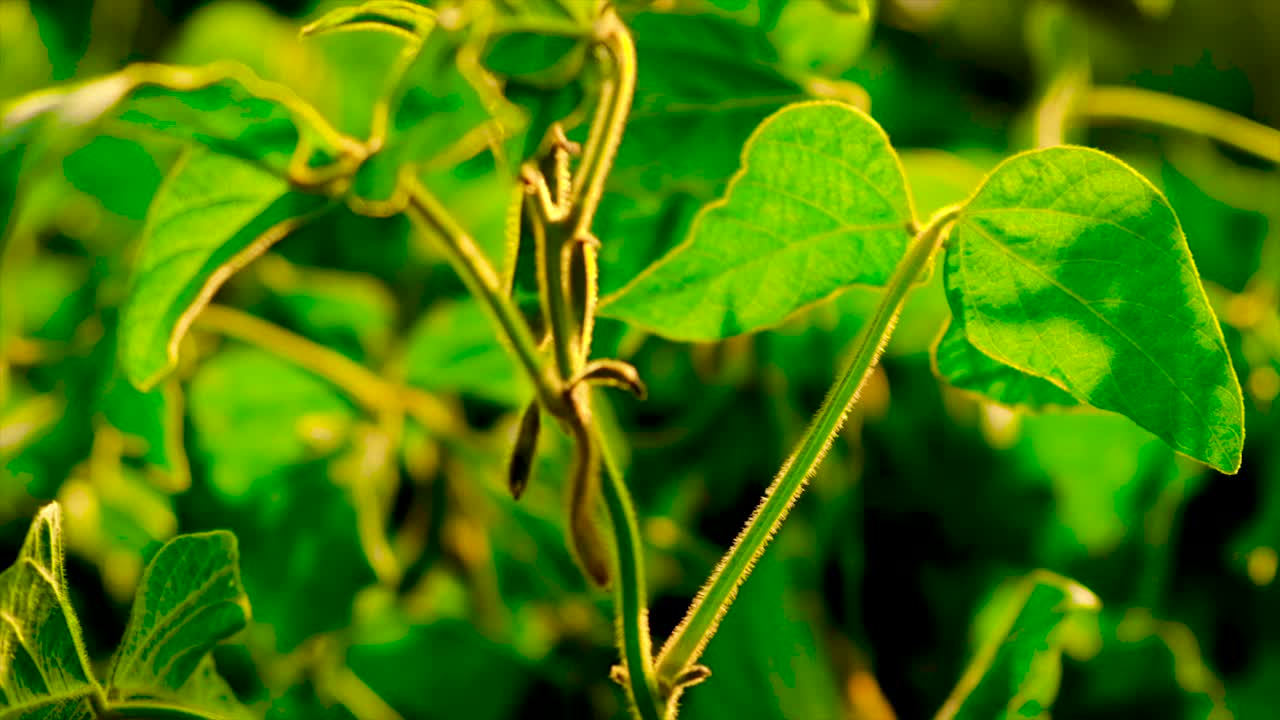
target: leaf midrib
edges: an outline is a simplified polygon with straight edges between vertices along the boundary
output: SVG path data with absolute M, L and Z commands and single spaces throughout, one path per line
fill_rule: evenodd
M 959 220 L 984 238 L 991 244 L 1042 278 L 1072 299 L 1142 354 L 1150 364 L 1158 369 L 1168 382 L 1187 402 L 1193 410 L 1199 423 L 1205 429 L 1217 458 L 1228 457 L 1224 454 L 1221 441 L 1199 406 L 1173 377 L 1144 347 L 1100 313 L 1075 292 L 1042 270 L 1030 260 L 1018 254 L 1005 244 L 997 239 L 969 217 L 962 216 Z M 1111 224 L 1104 220 L 1095 219 L 1097 222 Z

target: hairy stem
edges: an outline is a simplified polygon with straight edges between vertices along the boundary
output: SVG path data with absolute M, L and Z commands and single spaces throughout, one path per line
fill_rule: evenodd
M 1092 123 L 1099 124 L 1117 121 L 1135 121 L 1155 124 L 1198 134 L 1280 165 L 1280 130 L 1263 125 L 1228 111 L 1195 101 L 1149 90 L 1127 87 L 1104 86 L 1091 89 L 1075 111 Z
M 859 332 L 848 367 L 832 388 L 807 431 L 781 469 L 751 518 L 693 603 L 685 618 L 663 648 L 656 661 L 656 672 L 659 688 L 673 700 L 681 690 L 677 679 L 695 664 L 752 568 L 827 452 L 887 342 L 910 289 L 926 268 L 944 238 L 946 229 L 959 211 L 958 206 L 940 210 L 917 235 L 888 283 L 880 305 Z

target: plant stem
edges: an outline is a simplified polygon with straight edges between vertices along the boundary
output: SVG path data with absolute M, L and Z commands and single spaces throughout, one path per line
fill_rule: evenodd
M 634 42 L 626 26 L 610 9 L 600 20 L 603 31 L 602 46 L 610 54 L 616 74 L 606 81 L 602 90 L 600 110 L 593 119 L 591 131 L 583 151 L 582 161 L 573 180 L 573 200 L 568 224 L 573 227 L 575 238 L 590 235 L 591 225 L 604 190 L 604 186 L 623 135 L 631 108 L 635 89 L 637 66 Z
M 1129 87 L 1092 87 L 1075 111 L 1090 121 L 1098 124 L 1110 121 L 1135 121 L 1151 123 L 1198 134 L 1280 165 L 1280 130 L 1275 129 L 1213 106 L 1159 92 Z
M 468 234 L 433 194 L 417 183 L 410 183 L 408 215 L 430 235 L 439 239 L 448 259 L 472 295 L 479 299 L 499 325 L 501 336 L 509 346 L 533 383 L 540 401 L 553 414 L 562 415 L 564 404 L 557 386 L 544 370 L 538 349 L 531 332 L 517 309 L 502 292 L 498 275 Z
M 450 437 L 466 435 L 466 428 L 451 411 L 430 395 L 386 381 L 373 372 L 335 351 L 245 312 L 225 306 L 209 305 L 196 317 L 196 326 L 255 346 L 284 358 L 335 385 L 368 409 L 379 413 L 404 411 L 411 415 L 430 431 Z
M 614 582 L 616 628 L 625 667 L 625 690 L 640 720 L 663 720 L 663 703 L 658 694 L 653 667 L 641 538 L 631 498 L 607 436 L 596 422 L 593 430 L 605 471 L 602 490 L 611 521 L 617 564 Z
M 752 568 L 827 452 L 887 342 L 910 289 L 924 271 L 935 252 L 941 245 L 947 228 L 959 212 L 958 205 L 940 210 L 917 234 L 888 283 L 880 305 L 859 332 L 848 367 L 830 391 L 812 423 L 789 458 L 784 464 L 751 518 L 693 603 L 685 618 L 663 648 L 656 661 L 658 686 L 675 697 L 681 691 L 675 680 L 696 662 Z

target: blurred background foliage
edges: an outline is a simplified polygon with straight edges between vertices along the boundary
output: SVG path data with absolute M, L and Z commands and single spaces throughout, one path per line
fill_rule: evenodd
M 1069 625 L 1057 718 L 1273 718 L 1280 685 L 1280 593 L 1275 582 L 1280 531 L 1280 424 L 1272 408 L 1280 389 L 1280 175 L 1275 168 L 1174 129 L 1094 122 L 1061 110 L 1096 84 L 1159 89 L 1280 127 L 1280 5 L 1272 0 L 880 0 L 870 25 L 841 10 L 844 0 L 628 0 L 619 3 L 635 32 L 641 66 L 635 109 L 595 230 L 602 241 L 602 291 L 614 290 L 681 239 L 698 207 L 720 195 L 749 131 L 776 108 L 809 97 L 838 97 L 868 107 L 902 152 L 921 215 L 964 196 L 1002 155 L 1054 141 L 1086 143 L 1119 155 L 1166 192 L 1183 223 L 1246 391 L 1248 442 L 1240 475 L 1223 477 L 1181 458 L 1124 419 L 1097 413 L 1026 416 L 943 386 L 932 378 L 928 351 L 948 312 L 936 281 L 914 295 L 882 365 L 817 478 L 744 590 L 705 657 L 715 676 L 687 695 L 682 718 L 923 718 L 938 708 L 991 627 L 1005 579 L 1042 567 L 1078 579 L 1103 599 L 1098 618 Z M 623 717 L 621 694 L 606 678 L 615 657 L 607 596 L 587 588 L 564 546 L 561 482 L 569 462 L 567 439 L 546 432 L 529 493 L 517 504 L 506 494 L 504 468 L 519 410 L 531 394 L 447 264 L 412 240 L 404 221 L 361 218 L 339 207 L 286 239 L 224 287 L 216 302 L 238 310 L 200 327 L 187 341 L 177 377 L 149 394 L 134 389 L 117 370 L 115 325 L 149 202 L 181 148 L 108 132 L 78 142 L 24 181 L 22 209 L 10 226 L 0 269 L 0 561 L 13 557 L 38 506 L 59 498 L 67 514 L 70 579 L 92 651 L 103 658 L 115 644 L 144 562 L 174 533 L 226 527 L 238 533 L 256 622 L 216 658 L 241 697 L 271 718 Z M 713 345 L 677 345 L 601 320 L 596 354 L 628 358 L 650 384 L 650 400 L 616 399 L 613 414 L 631 443 L 628 471 L 647 543 L 654 635 L 665 637 L 744 520 L 820 400 L 876 294 L 855 288 L 770 331 Z M 397 47 L 368 32 L 299 39 L 298 27 L 340 3 L 305 0 L 0 0 L 0 100 L 147 60 L 194 64 L 229 58 L 297 89 L 344 129 L 360 136 Z M 368 368 L 427 405 L 432 427 L 375 412 L 291 360 L 287 345 L 262 341 L 255 317 Z M 515 62 L 521 48 L 496 48 L 489 62 L 508 77 L 507 94 L 536 118 L 561 118 L 579 103 L 581 89 Z M 506 203 L 482 157 L 455 170 L 447 200 L 482 239 L 501 236 Z

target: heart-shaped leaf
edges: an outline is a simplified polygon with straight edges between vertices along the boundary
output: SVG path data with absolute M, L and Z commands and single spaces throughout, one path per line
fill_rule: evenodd
M 951 309 L 969 344 L 996 362 L 1050 382 L 1082 402 L 1125 415 L 1179 451 L 1226 473 L 1239 469 L 1243 441 L 1243 399 L 1219 324 L 1208 302 L 1177 219 L 1162 194 L 1132 169 L 1104 153 L 1083 148 L 1061 147 L 1021 154 L 997 167 L 959 215 L 947 256 L 945 280 Z
M 694 222 L 689 238 L 623 288 L 601 301 L 600 313 L 620 319 L 676 340 L 712 340 L 773 326 L 797 310 L 855 284 L 884 284 L 905 252 L 914 215 L 900 163 L 883 130 L 862 111 L 833 101 L 793 105 L 766 119 L 743 149 L 743 167 L 731 181 L 725 198 L 705 208 Z

